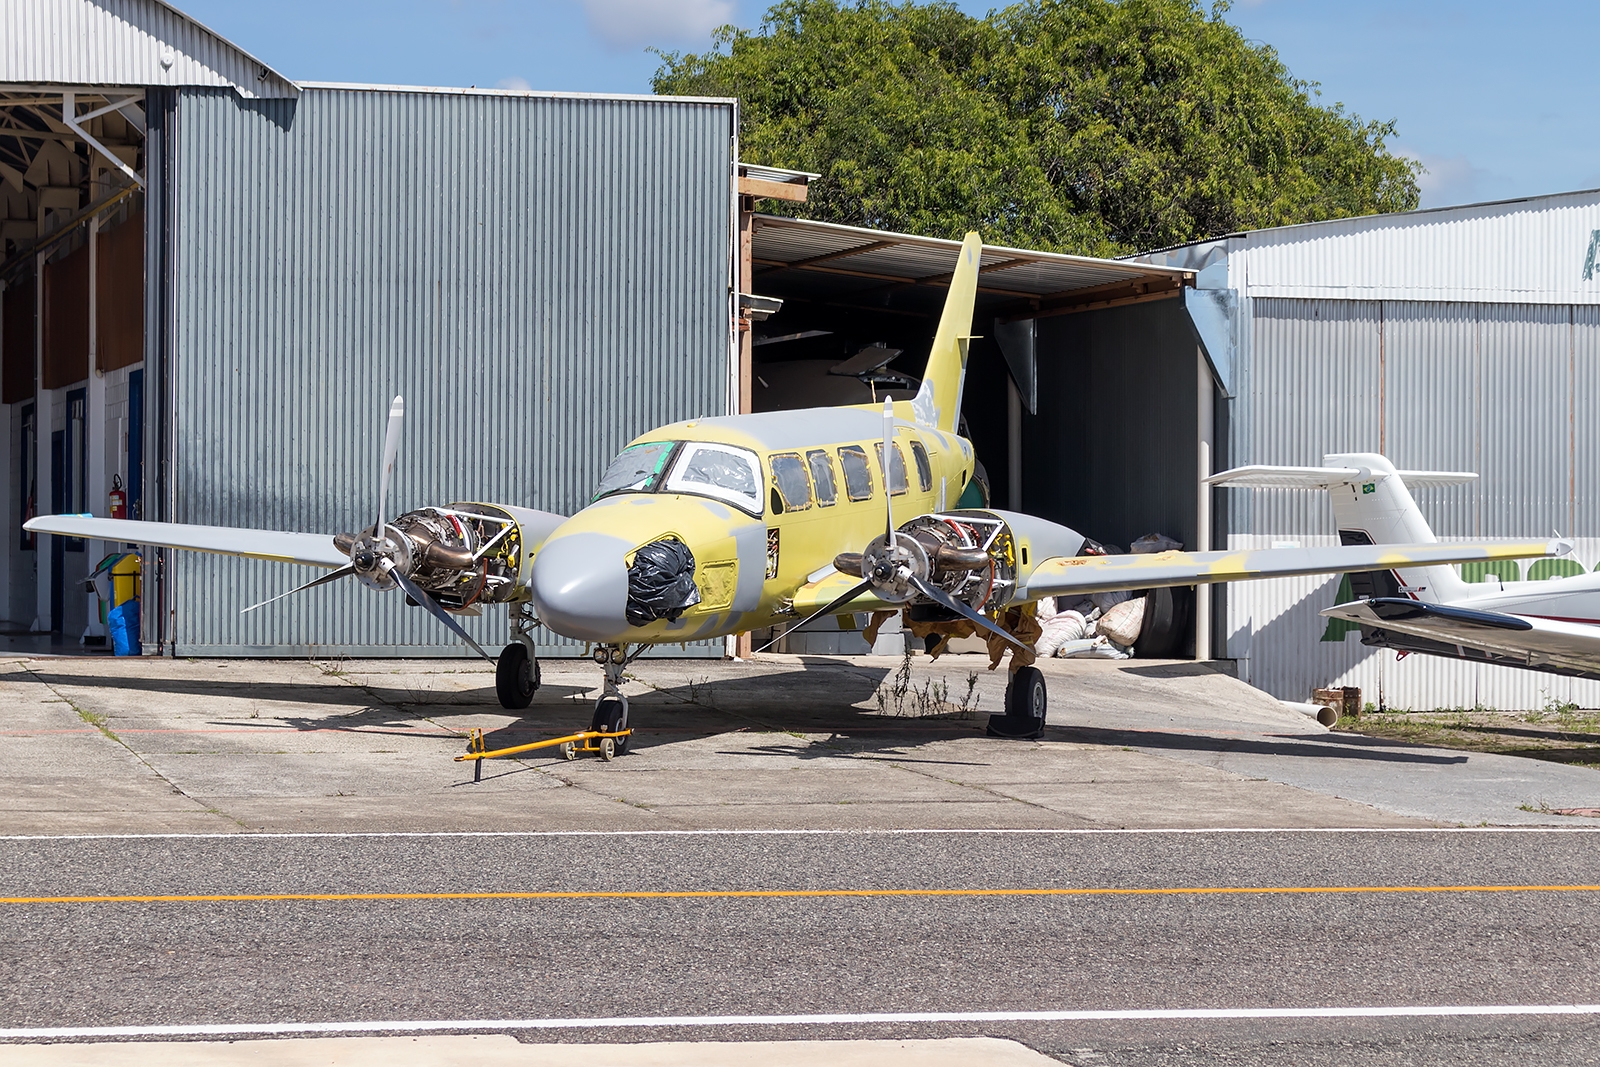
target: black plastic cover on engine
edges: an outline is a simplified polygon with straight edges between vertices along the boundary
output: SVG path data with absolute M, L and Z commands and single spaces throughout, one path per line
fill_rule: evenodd
M 624 615 L 631 625 L 643 626 L 659 619 L 674 620 L 687 608 L 700 602 L 701 596 L 693 580 L 695 565 L 693 554 L 685 544 L 675 540 L 658 540 L 638 549 L 628 575 L 628 597 Z

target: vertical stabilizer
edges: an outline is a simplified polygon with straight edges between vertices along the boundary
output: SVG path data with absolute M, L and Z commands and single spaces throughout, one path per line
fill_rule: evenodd
M 1372 453 L 1327 454 L 1322 468 L 1266 467 L 1243 467 L 1207 478 L 1208 483 L 1243 487 L 1324 489 L 1328 491 L 1341 544 L 1428 544 L 1438 540 L 1405 484 L 1443 485 L 1471 483 L 1478 477 L 1473 473 L 1397 471 L 1387 457 Z M 1409 597 L 1432 603 L 1447 603 L 1464 598 L 1468 589 L 1452 566 L 1438 566 L 1350 575 L 1352 588 L 1358 597 Z
M 1328 488 L 1341 543 L 1418 544 L 1434 542 L 1438 540 L 1410 492 L 1403 477 L 1386 457 L 1377 454 L 1355 453 L 1326 455 L 1323 462 L 1330 467 L 1358 468 L 1372 472 L 1371 478 L 1351 480 Z M 1465 584 L 1451 565 L 1395 571 L 1393 583 L 1383 581 L 1384 575 L 1370 575 L 1372 589 L 1356 589 L 1358 596 L 1409 595 L 1429 603 L 1447 603 L 1465 597 Z
M 970 339 L 982 242 L 977 232 L 969 232 L 964 239 L 957 264 L 950 281 L 947 296 L 920 389 L 913 402 L 913 412 L 918 423 L 951 432 L 957 428 Z

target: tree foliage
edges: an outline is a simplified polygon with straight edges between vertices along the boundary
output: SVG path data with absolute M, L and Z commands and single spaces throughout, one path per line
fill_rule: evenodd
M 659 94 L 739 97 L 742 159 L 821 173 L 799 215 L 831 221 L 952 237 L 978 227 L 989 241 L 1102 256 L 1159 247 L 1238 230 L 1413 208 L 1417 205 L 1416 164 L 1386 150 L 1395 124 L 1371 122 L 1316 102 L 1316 85 L 1294 79 L 1271 47 L 1249 42 L 1224 19 L 1225 3 L 1206 12 L 1196 0 L 1029 0 L 977 20 L 947 2 L 894 4 L 878 0 L 779 0 L 754 32 L 724 26 L 703 54 L 663 53 L 652 85 Z

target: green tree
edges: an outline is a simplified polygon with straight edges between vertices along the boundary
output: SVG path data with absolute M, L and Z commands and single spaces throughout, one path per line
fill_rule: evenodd
M 823 220 L 948 236 L 976 227 L 991 241 L 1090 254 L 1113 254 L 1167 245 L 1237 230 L 1416 207 L 1416 164 L 1386 151 L 1394 123 L 1371 123 L 1314 102 L 1315 86 L 1293 79 L 1271 48 L 1249 43 L 1223 19 L 1225 4 L 1205 12 L 1195 0 L 1031 0 L 975 20 L 949 3 L 888 3 L 883 0 L 782 0 L 769 9 L 756 32 L 723 27 L 703 54 L 663 53 L 653 84 L 660 94 L 740 97 L 742 158 L 821 173 L 810 202 L 794 212 Z

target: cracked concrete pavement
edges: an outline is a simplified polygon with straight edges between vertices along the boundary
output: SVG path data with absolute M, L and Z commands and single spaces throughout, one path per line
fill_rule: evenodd
M 1594 804 L 1593 771 L 1504 757 L 1484 757 L 1337 735 L 1207 665 L 1056 661 L 1044 664 L 1051 689 L 1051 728 L 1041 742 L 1002 742 L 982 736 L 986 716 L 1001 707 L 1004 678 L 977 655 L 915 660 L 909 685 L 896 686 L 897 659 L 769 657 L 750 663 L 645 658 L 634 665 L 625 689 L 633 708 L 633 751 L 608 765 L 592 757 L 565 763 L 548 751 L 488 763 L 474 785 L 469 764 L 453 762 L 469 729 L 482 729 L 491 748 L 586 727 L 599 672 L 587 661 L 543 661 L 544 684 L 526 713 L 499 708 L 487 668 L 466 661 L 290 661 L 40 658 L 0 664 L 0 813 L 8 833 L 737 828 L 1019 828 L 1387 826 L 1451 823 L 1580 822 L 1518 809 L 1525 799 Z

